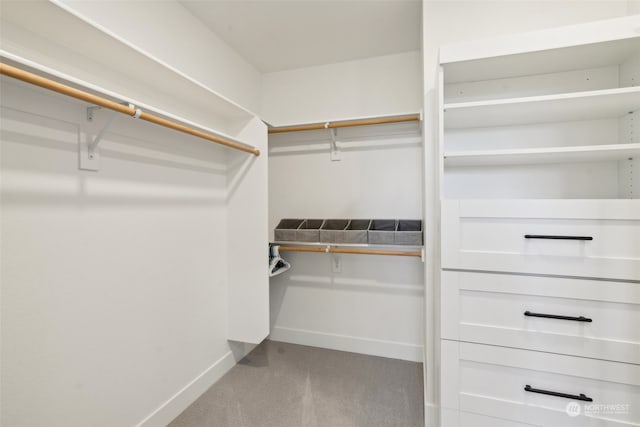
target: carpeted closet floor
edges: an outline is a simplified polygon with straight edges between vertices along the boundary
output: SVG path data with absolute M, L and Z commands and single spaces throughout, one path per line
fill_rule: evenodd
M 423 398 L 423 377 L 422 364 L 397 360 L 271 341 L 267 340 L 255 349 L 172 422 L 168 427 L 392 427 L 424 427 Z

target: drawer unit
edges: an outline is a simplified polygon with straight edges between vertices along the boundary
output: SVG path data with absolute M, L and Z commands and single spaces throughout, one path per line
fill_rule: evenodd
M 441 292 L 442 314 L 442 338 L 513 347 L 640 364 L 640 283 L 502 274 L 452 271 L 443 271 Z
M 442 207 L 442 267 L 446 269 L 478 270 L 631 280 L 640 280 L 640 200 L 444 200 Z
M 446 340 L 442 340 L 441 351 L 441 400 L 443 408 L 488 416 L 536 426 L 553 427 L 589 427 L 640 426 L 640 366 L 629 364 L 526 350 Z

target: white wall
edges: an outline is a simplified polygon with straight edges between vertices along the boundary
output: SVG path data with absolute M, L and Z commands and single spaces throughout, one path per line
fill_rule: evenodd
M 3 85 L 2 134 L 2 424 L 8 426 L 135 425 L 229 351 L 225 338 L 226 311 L 225 250 L 216 242 L 225 236 L 225 165 L 222 151 L 147 125 L 120 118 L 102 145 L 101 172 L 79 172 L 76 148 L 84 109 L 58 96 L 43 96 L 41 90 L 20 87 L 11 82 Z
M 506 34 L 536 30 L 618 17 L 637 12 L 637 1 L 608 0 L 604 1 L 488 1 L 484 0 L 466 1 L 440 1 L 424 0 L 423 5 L 423 39 L 424 93 L 425 117 L 434 117 L 434 89 L 439 46 L 467 40 L 473 40 Z M 425 277 L 427 278 L 426 294 L 425 329 L 425 399 L 427 404 L 426 421 L 427 426 L 435 426 L 437 412 L 432 409 L 432 405 L 437 405 L 437 396 L 435 392 L 439 380 L 437 376 L 438 358 L 438 327 L 436 306 L 438 299 L 437 277 L 438 253 L 433 253 L 428 259 Z M 438 196 L 435 187 L 427 183 L 436 183 L 434 176 L 437 170 L 433 163 L 435 151 L 433 146 L 434 136 L 431 129 L 425 126 L 425 159 L 426 171 L 425 202 L 426 228 L 431 235 L 436 235 L 437 229 L 438 213 L 433 211 L 433 198 Z M 435 264 L 436 269 L 429 268 Z
M 96 1 L 57 0 L 53 1 L 74 13 L 97 24 L 114 35 L 123 39 L 206 85 L 212 89 L 250 110 L 256 112 L 260 109 L 261 77 L 257 69 L 243 58 L 175 0 L 125 1 L 100 0 Z
M 421 110 L 422 100 L 420 96 L 421 74 L 421 52 L 408 52 L 399 54 L 278 72 L 263 74 L 261 117 L 269 123 L 276 126 L 297 123 L 305 123 L 407 112 L 415 112 Z
M 271 339 L 395 358 L 422 361 L 423 264 L 419 258 L 360 255 L 340 255 L 288 253 L 282 255 L 293 264 L 292 269 L 271 279 Z M 421 164 L 422 140 L 417 122 L 408 125 L 352 130 L 341 129 L 338 133 L 342 148 L 342 161 L 330 161 L 327 133 L 322 131 L 270 138 L 269 181 L 270 231 L 283 218 L 385 218 L 421 219 Z M 333 273 L 331 264 L 335 255 L 342 261 L 342 272 Z
M 342 272 L 333 274 L 331 266 L 333 255 L 286 253 L 284 257 L 294 265 L 291 270 L 271 280 L 271 339 L 416 361 L 422 361 L 423 265 L 419 258 L 357 255 L 341 255 Z M 342 146 L 342 161 L 330 162 L 328 133 L 323 131 L 271 136 L 269 146 L 269 189 L 270 231 L 281 218 L 382 218 L 418 219 L 422 217 L 422 168 L 421 164 L 422 142 L 418 123 L 406 125 L 340 129 L 337 133 Z M 414 112 L 421 109 L 421 68 L 419 51 L 402 54 L 266 74 L 263 80 L 262 118 L 273 124 L 279 125 Z

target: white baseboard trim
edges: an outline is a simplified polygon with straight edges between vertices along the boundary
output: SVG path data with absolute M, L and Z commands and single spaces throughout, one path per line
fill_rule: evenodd
M 425 402 L 425 427 L 439 427 L 440 425 L 439 418 L 440 420 L 440 406 L 430 402 Z
M 165 427 L 232 368 L 243 355 L 234 354 L 234 351 L 228 351 L 224 356 L 219 359 L 203 372 L 185 386 L 139 423 L 135 427 Z M 243 352 L 245 356 L 254 346 L 247 346 Z
M 399 342 L 389 341 L 335 334 L 276 326 L 272 330 L 269 338 L 272 340 L 309 346 L 318 347 L 364 354 L 410 361 L 423 363 L 423 346 Z

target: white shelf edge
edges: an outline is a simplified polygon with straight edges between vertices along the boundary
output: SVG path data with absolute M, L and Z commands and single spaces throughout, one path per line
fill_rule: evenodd
M 598 21 L 507 35 L 501 35 L 478 40 L 459 42 L 443 46 L 440 50 L 439 63 L 444 64 L 484 59 L 517 54 L 537 52 L 547 50 L 571 47 L 637 37 L 640 24 L 640 15 L 627 16 Z
M 623 88 L 605 89 L 601 90 L 576 92 L 547 95 L 523 97 L 498 99 L 493 100 L 456 103 L 445 103 L 443 107 L 446 110 L 459 110 L 469 108 L 476 108 L 520 104 L 530 104 L 551 101 L 559 101 L 571 99 L 576 99 L 594 97 L 614 96 L 618 95 L 636 93 L 640 94 L 640 87 L 625 87 Z
M 180 116 L 161 110 L 136 99 L 126 96 L 108 89 L 104 88 L 66 74 L 54 69 L 0 49 L 0 59 L 7 59 L 13 62 L 33 69 L 53 77 L 75 87 L 86 89 L 91 91 L 123 102 L 127 101 L 144 111 L 152 112 L 156 114 L 173 120 L 183 124 L 214 135 L 222 137 L 246 146 L 250 148 L 255 148 L 254 145 L 227 134 L 221 131 L 215 130 Z
M 640 142 L 630 144 L 618 144 L 583 146 L 538 148 L 524 149 L 459 151 L 447 152 L 443 154 L 445 166 L 460 166 L 514 164 L 564 163 L 569 162 L 583 162 L 613 159 L 622 159 L 629 156 L 640 155 Z
M 203 83 L 150 54 L 141 48 L 116 34 L 82 14 L 72 8 L 59 0 L 48 0 L 54 5 L 89 25 L 99 31 L 119 42 L 143 56 L 175 74 L 180 77 L 194 84 L 210 94 L 229 104 L 231 106 L 243 112 L 249 116 L 257 117 L 257 114 L 242 106 L 223 95 L 212 89 Z
M 343 122 L 367 119 L 379 119 L 399 117 L 413 115 L 420 115 L 422 120 L 423 120 L 421 111 L 406 111 L 404 112 L 397 112 L 385 114 L 365 116 L 355 116 L 324 119 L 315 121 L 311 121 L 288 123 L 266 123 L 271 127 L 277 128 L 303 126 L 313 124 L 324 123 L 328 122 L 332 123 L 337 122 Z M 399 123 L 390 123 L 393 124 L 401 124 Z M 412 122 L 405 122 L 408 123 L 414 123 Z M 375 124 L 370 126 L 376 126 Z M 414 122 L 419 123 L 419 121 Z
M 445 129 L 464 129 L 522 125 L 527 124 L 578 121 L 621 117 L 640 108 L 640 87 L 619 88 L 538 96 L 503 99 L 486 101 L 445 104 L 443 108 Z
M 284 245 L 313 247 L 326 247 L 328 246 L 334 248 L 365 248 L 374 249 L 391 248 L 401 250 L 419 250 L 424 248 L 424 246 L 416 245 L 404 245 L 382 244 L 359 244 L 337 243 L 308 242 L 290 241 L 272 241 L 268 244 L 286 246 Z

